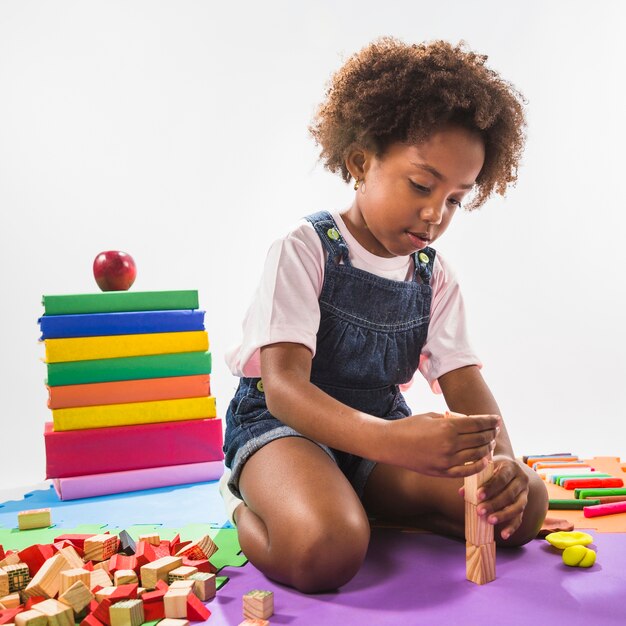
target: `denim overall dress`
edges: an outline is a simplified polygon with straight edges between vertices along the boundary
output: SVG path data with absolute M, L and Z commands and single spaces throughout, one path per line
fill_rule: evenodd
M 413 255 L 415 268 L 412 281 L 397 281 L 381 277 L 352 266 L 347 245 L 330 214 L 323 210 L 306 218 L 314 227 L 327 253 L 323 285 L 319 299 L 321 316 L 315 355 L 312 362 L 311 382 L 339 401 L 353 408 L 384 419 L 399 419 L 412 414 L 397 385 L 410 381 L 417 369 L 429 324 L 432 291 L 430 284 L 436 251 L 428 247 Z M 302 435 L 270 414 L 266 405 L 261 378 L 242 378 L 226 413 L 225 462 L 232 471 L 228 487 L 240 498 L 238 487 L 241 471 L 248 458 L 264 445 L 282 437 Z M 318 443 L 335 461 L 361 498 L 368 477 L 377 463 Z

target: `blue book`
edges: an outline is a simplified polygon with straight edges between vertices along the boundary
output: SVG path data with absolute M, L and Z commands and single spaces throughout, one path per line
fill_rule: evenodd
M 42 334 L 41 339 L 63 338 L 118 335 L 192 331 L 204 330 L 204 319 L 205 311 L 195 310 L 161 310 L 157 311 L 148 311 L 84 314 L 60 315 L 50 316 L 44 315 L 38 320 Z

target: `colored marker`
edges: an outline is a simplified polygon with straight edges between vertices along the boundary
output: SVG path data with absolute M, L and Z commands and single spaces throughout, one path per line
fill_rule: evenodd
M 561 486 L 568 490 L 573 490 L 577 488 L 604 488 L 623 487 L 624 483 L 621 478 L 574 478 L 561 481 Z
M 588 506 L 583 508 L 583 513 L 586 518 L 600 516 L 615 514 L 626 512 L 626 502 L 614 502 L 616 503 L 602 504 L 594 506 Z
M 582 510 L 586 507 L 592 506 L 600 504 L 600 500 L 563 499 L 549 499 L 549 509 L 558 510 Z

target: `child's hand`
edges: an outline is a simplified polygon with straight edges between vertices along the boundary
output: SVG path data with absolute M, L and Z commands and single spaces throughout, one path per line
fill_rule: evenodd
M 446 477 L 464 477 L 477 473 L 486 465 L 493 446 L 501 418 L 496 415 L 485 415 L 464 417 L 449 417 L 444 420 L 442 414 L 435 413 L 419 414 L 388 423 L 394 435 L 389 442 L 393 455 L 392 463 L 426 475 Z
M 494 475 L 477 492 L 479 503 L 477 511 L 479 515 L 487 516 L 488 523 L 502 525 L 501 537 L 506 540 L 518 529 L 522 521 L 522 516 L 528 500 L 529 478 L 518 462 L 508 456 L 495 456 L 494 457 Z

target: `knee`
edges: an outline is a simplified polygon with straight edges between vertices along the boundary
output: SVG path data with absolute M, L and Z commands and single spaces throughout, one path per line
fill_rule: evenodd
M 301 592 L 312 593 L 332 590 L 340 587 L 351 580 L 362 566 L 370 539 L 370 530 L 368 521 L 364 513 L 338 517 L 330 522 L 325 520 L 312 523 L 301 529 L 292 551 L 293 559 L 291 566 L 292 585 Z
M 544 482 L 538 474 L 529 468 L 525 468 L 529 479 L 528 501 L 524 510 L 522 522 L 520 526 L 514 534 L 507 540 L 502 542 L 502 546 L 513 547 L 518 547 L 523 545 L 536 538 L 538 533 L 542 526 L 548 510 L 548 493 Z

